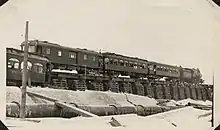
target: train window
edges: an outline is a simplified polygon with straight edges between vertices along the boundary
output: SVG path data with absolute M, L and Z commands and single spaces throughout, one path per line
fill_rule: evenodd
M 167 72 L 168 71 L 166 67 L 164 67 L 164 71 Z
M 58 56 L 62 56 L 62 52 L 60 51 L 58 51 Z
M 27 64 L 27 69 L 30 70 L 32 69 L 32 63 L 28 61 Z M 22 62 L 21 65 L 21 69 L 23 69 L 23 66 L 24 62 Z
M 109 62 L 109 58 L 105 58 L 105 63 L 108 64 Z
M 146 65 L 144 64 L 140 67 L 143 69 L 147 68 L 146 67 Z
M 14 67 L 15 69 L 19 69 L 19 63 L 15 62 L 17 63 L 14 63 Z
M 96 57 L 94 55 L 92 58 L 93 61 L 96 61 Z
M 77 56 L 76 55 L 74 52 L 69 52 L 69 57 L 73 59 Z
M 176 70 L 177 75 L 178 74 L 178 70 Z
M 46 54 L 48 54 L 49 56 L 50 52 L 50 48 L 47 48 L 46 50 Z
M 118 60 L 116 58 L 114 61 L 115 66 L 116 65 L 118 65 Z
M 141 69 L 144 67 L 142 65 L 138 65 L 138 68 Z
M 84 60 L 87 60 L 87 55 L 84 55 Z
M 129 62 L 129 66 L 131 67 L 135 67 L 134 66 L 132 62 Z
M 152 70 L 154 69 L 153 66 L 149 64 L 148 66 L 149 70 L 153 71 Z
M 128 61 L 125 61 L 124 66 L 129 66 Z
M 113 59 L 110 59 L 110 64 L 113 64 Z
M 124 64 L 123 60 L 120 60 L 120 65 L 123 66 L 124 66 Z
M 159 65 L 158 70 L 163 71 L 163 68 L 160 66 Z
M 38 63 L 35 63 L 34 66 L 34 72 L 39 73 L 43 73 L 43 65 Z
M 42 54 L 42 46 L 37 46 L 36 51 L 37 54 Z
M 134 66 L 134 68 L 137 69 L 138 67 L 137 63 L 135 61 Z
M 8 68 L 12 68 L 12 66 L 13 66 L 11 62 L 8 62 Z
M 10 58 L 8 62 L 8 68 L 15 69 L 19 69 L 19 60 L 14 58 Z
M 128 67 L 131 67 L 131 64 L 133 63 L 129 62 L 128 65 Z
M 34 46 L 29 46 L 28 51 L 29 52 L 33 52 L 34 53 L 35 52 L 35 48 L 37 47 Z

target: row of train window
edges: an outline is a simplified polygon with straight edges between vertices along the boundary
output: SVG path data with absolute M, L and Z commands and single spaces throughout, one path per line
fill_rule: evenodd
M 136 63 L 121 60 L 113 59 L 105 58 L 105 63 L 107 64 L 111 64 L 123 66 L 128 67 L 132 67 L 136 68 L 145 69 L 147 68 L 146 64 L 141 64 L 143 65 L 138 64 L 135 62 Z M 179 70 L 170 68 L 159 66 L 157 66 L 157 70 L 162 71 L 176 73 L 178 73 L 178 71 Z M 150 70 L 153 70 L 154 67 L 149 67 Z
M 11 69 L 21 69 L 22 71 L 23 67 L 23 62 L 20 63 L 18 59 L 12 58 L 11 57 L 8 61 L 8 68 Z M 28 60 L 27 64 L 27 68 L 28 70 L 32 70 L 33 67 L 33 71 L 37 73 L 43 73 L 43 65 L 39 63 L 34 63 L 34 65 L 30 62 Z
M 157 70 L 162 71 L 168 72 L 177 73 L 178 74 L 179 73 L 177 69 L 167 68 L 168 67 L 157 66 Z
M 141 65 L 135 62 L 136 63 L 121 60 L 113 59 L 105 58 L 105 64 L 111 64 L 123 66 L 128 67 L 132 67 L 137 69 L 138 68 L 142 69 L 146 69 L 146 64 L 143 64 Z
M 74 59 L 76 59 L 76 53 L 74 52 L 69 52 L 69 58 Z M 57 51 L 57 56 L 61 57 L 62 55 L 62 51 L 58 50 L 60 51 Z M 50 55 L 51 51 L 50 52 L 50 48 L 47 48 L 46 50 L 46 54 L 49 55 Z M 83 59 L 84 57 L 84 60 L 86 60 L 88 59 L 88 55 L 84 55 Z M 96 61 L 96 57 L 94 56 L 92 56 L 92 60 L 95 61 Z

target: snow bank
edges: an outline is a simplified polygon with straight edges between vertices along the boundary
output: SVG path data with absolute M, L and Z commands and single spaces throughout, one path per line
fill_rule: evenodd
M 157 104 L 159 102 L 155 100 L 155 99 L 147 97 L 135 95 L 130 94 L 126 94 L 128 98 L 128 100 L 136 104 L 136 105 L 151 106 L 157 106 L 154 104 Z
M 165 104 L 167 105 L 165 106 L 172 106 L 183 105 L 184 106 L 188 104 L 189 103 L 193 103 L 202 105 L 211 106 L 212 104 L 212 102 L 208 100 L 204 101 L 198 100 L 188 99 L 184 99 L 179 101 L 171 100 Z
M 16 87 L 6 87 L 6 103 L 9 103 L 16 102 L 20 103 L 21 97 L 21 92 L 20 88 Z M 26 96 L 26 103 L 29 104 L 36 104 L 34 103 L 43 104 L 50 104 L 51 102 L 44 100 L 34 97 Z
M 37 93 L 54 98 L 62 101 L 71 103 L 75 103 L 78 105 L 98 106 L 114 105 L 119 106 L 134 106 L 126 100 L 126 95 L 122 93 L 105 92 L 97 91 L 92 91 L 88 90 L 84 91 L 78 91 L 64 90 L 48 88 L 38 88 L 34 87 L 36 88 L 29 88 L 26 90 Z M 140 96 L 130 94 L 126 94 L 128 95 L 128 99 L 134 103 L 134 104 L 148 106 L 156 106 L 157 102 L 156 100 L 151 98 Z M 19 88 L 15 87 L 7 87 L 7 103 L 9 103 L 13 101 L 19 101 L 21 98 L 21 93 Z M 27 103 L 50 103 L 39 99 L 36 101 L 32 98 L 29 96 L 27 96 Z
M 185 99 L 177 102 L 183 105 L 185 105 L 189 103 L 194 103 L 204 105 L 212 105 L 212 102 L 207 100 L 205 101 L 197 100 L 189 99 Z
M 181 104 L 174 100 L 170 100 L 170 101 L 166 103 L 166 106 L 174 106 L 181 105 Z

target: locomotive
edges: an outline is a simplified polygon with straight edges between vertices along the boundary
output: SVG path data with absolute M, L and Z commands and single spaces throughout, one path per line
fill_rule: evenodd
M 52 84 L 53 80 L 60 78 L 65 79 L 69 82 L 74 79 L 79 78 L 79 75 L 87 77 L 103 78 L 103 81 L 106 77 L 110 78 L 114 78 L 120 76 L 130 76 L 131 79 L 159 79 L 164 77 L 168 80 L 174 80 L 183 82 L 198 83 L 202 83 L 201 74 L 199 69 L 189 68 L 184 68 L 180 66 L 176 66 L 164 64 L 135 57 L 127 56 L 114 53 L 106 52 L 97 52 L 92 50 L 77 48 L 72 48 L 59 45 L 60 44 L 51 43 L 47 41 L 31 40 L 27 43 L 29 44 L 28 55 L 28 71 L 29 77 L 33 86 L 42 86 Z M 22 76 L 24 49 L 24 41 L 21 45 L 21 50 L 12 48 L 7 48 L 6 51 L 7 67 L 6 80 L 7 86 L 13 85 L 14 86 L 21 86 L 22 81 Z

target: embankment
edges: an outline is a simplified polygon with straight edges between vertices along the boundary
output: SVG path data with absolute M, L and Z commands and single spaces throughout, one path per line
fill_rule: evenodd
M 62 90 L 47 88 L 28 88 L 27 90 L 31 92 L 43 95 L 60 101 L 65 102 L 79 108 L 100 116 L 114 115 L 125 114 L 136 114 L 144 116 L 153 114 L 158 113 L 172 109 L 178 106 L 165 107 L 159 106 L 157 100 L 144 96 L 140 96 L 131 94 L 117 93 L 110 92 L 90 91 L 78 91 Z M 63 109 L 55 105 L 55 103 L 50 101 L 35 97 L 31 95 L 27 95 L 26 117 L 30 118 L 41 117 L 72 117 L 79 116 L 75 113 L 71 112 L 67 109 Z M 7 87 L 7 95 L 6 99 L 7 99 L 6 111 L 7 111 L 6 115 L 9 117 L 19 117 L 19 109 L 20 105 L 21 93 L 20 89 L 16 87 Z

